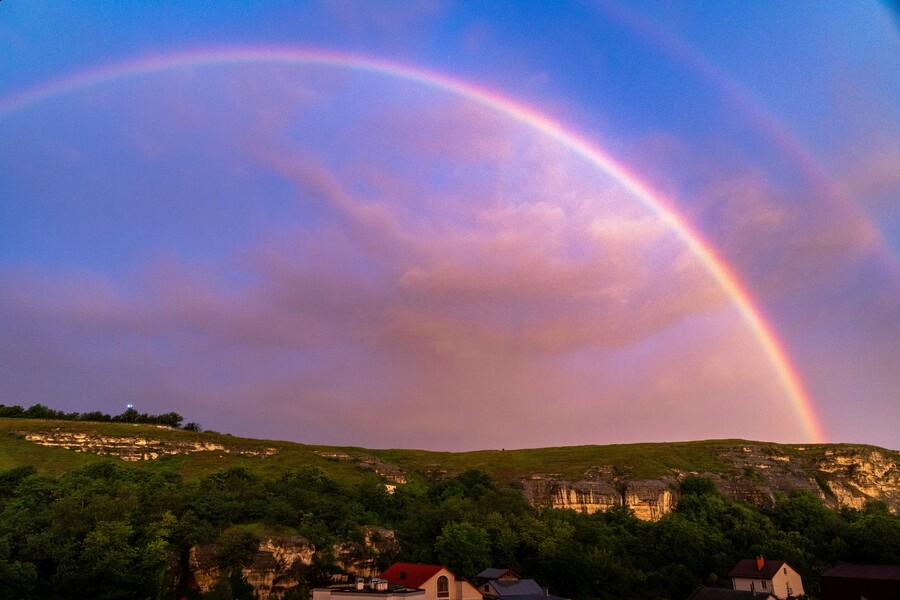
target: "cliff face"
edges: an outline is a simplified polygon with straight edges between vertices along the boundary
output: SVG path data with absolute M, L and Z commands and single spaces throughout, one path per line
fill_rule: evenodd
M 81 432 L 53 431 L 26 433 L 24 439 L 44 446 L 59 447 L 78 452 L 91 452 L 102 455 L 115 456 L 126 461 L 153 460 L 166 455 L 182 454 L 207 451 L 218 451 L 246 456 L 267 457 L 277 452 L 274 448 L 243 448 L 198 440 L 167 440 L 163 439 L 123 436 L 108 436 L 93 432 L 79 433 Z
M 600 511 L 605 511 L 615 506 L 627 506 L 632 509 L 637 517 L 646 520 L 656 521 L 673 510 L 677 501 L 676 486 L 672 483 L 660 480 L 646 480 L 636 481 L 586 480 L 574 482 L 561 481 L 543 476 L 534 476 L 530 479 L 520 483 L 524 495 L 534 506 L 570 509 L 590 514 Z
M 886 501 L 895 513 L 900 506 L 897 490 L 900 489 L 900 466 L 895 458 L 889 457 L 876 449 L 863 454 L 839 450 L 829 450 L 818 464 L 819 471 L 825 475 L 828 487 L 836 503 L 860 509 L 868 499 L 878 499 Z
M 377 576 L 382 570 L 381 565 L 394 562 L 399 555 L 400 547 L 393 531 L 382 527 L 364 527 L 362 532 L 364 537 L 363 543 L 355 542 L 345 542 L 337 544 L 333 547 L 335 561 L 342 573 L 369 578 Z
M 308 540 L 299 536 L 272 536 L 262 538 L 257 551 L 243 568 L 242 573 L 247 582 L 253 586 L 260 600 L 280 597 L 287 591 L 300 583 L 306 571 L 312 564 L 315 548 Z M 207 544 L 192 547 L 189 552 L 188 563 L 189 572 L 200 591 L 205 593 L 211 590 L 223 577 L 223 573 L 217 561 L 217 548 L 215 544 Z
M 771 506 L 779 496 L 785 496 L 797 490 L 806 490 L 819 497 L 824 504 L 833 507 L 845 506 L 860 509 L 870 500 L 884 501 L 893 513 L 900 509 L 900 461 L 897 453 L 862 447 L 838 447 L 829 449 L 779 446 L 765 444 L 723 445 L 715 450 L 726 467 L 718 472 L 671 470 L 671 474 L 655 480 L 630 480 L 626 477 L 613 475 L 614 469 L 608 466 L 596 466 L 586 471 L 584 480 L 572 482 L 562 480 L 551 475 L 535 475 L 519 482 L 527 499 L 535 506 L 572 509 L 589 513 L 607 510 L 614 506 L 629 506 L 640 519 L 655 521 L 672 511 L 677 506 L 679 483 L 689 476 L 709 477 L 719 490 L 728 497 L 762 507 Z

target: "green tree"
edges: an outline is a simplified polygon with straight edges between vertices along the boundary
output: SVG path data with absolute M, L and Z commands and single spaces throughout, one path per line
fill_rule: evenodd
M 490 565 L 490 541 L 487 531 L 481 527 L 468 523 L 449 523 L 444 526 L 434 545 L 435 554 L 439 561 L 456 574 L 466 577 L 471 578 Z

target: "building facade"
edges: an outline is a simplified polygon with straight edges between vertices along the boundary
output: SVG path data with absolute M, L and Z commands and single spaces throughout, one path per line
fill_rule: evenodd
M 463 578 L 456 576 L 448 569 L 440 565 L 429 565 L 413 563 L 395 563 L 379 576 L 393 585 L 401 585 L 424 590 L 424 600 L 482 600 L 482 595 L 473 585 Z
M 734 590 L 755 592 L 772 595 L 780 600 L 805 595 L 800 574 L 784 561 L 776 560 L 767 560 L 762 557 L 742 560 L 729 572 Z

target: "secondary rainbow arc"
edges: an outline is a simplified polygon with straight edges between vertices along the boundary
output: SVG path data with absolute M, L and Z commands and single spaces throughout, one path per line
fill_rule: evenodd
M 0 100 L 0 117 L 39 101 L 109 81 L 161 71 L 202 66 L 257 63 L 331 66 L 384 74 L 434 87 L 489 107 L 538 131 L 561 144 L 606 173 L 655 214 L 680 239 L 726 293 L 762 348 L 787 395 L 809 441 L 822 442 L 824 437 L 811 401 L 796 370 L 792 365 L 785 350 L 738 278 L 708 243 L 681 218 L 669 202 L 586 138 L 539 112 L 493 91 L 435 72 L 369 57 L 305 48 L 240 47 L 208 49 L 148 57 L 112 64 L 53 80 Z

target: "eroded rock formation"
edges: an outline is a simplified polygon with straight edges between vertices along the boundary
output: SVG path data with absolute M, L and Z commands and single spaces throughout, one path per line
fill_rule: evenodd
M 266 457 L 276 453 L 277 449 L 264 447 L 246 448 L 198 440 L 185 440 L 148 438 L 133 436 L 108 436 L 93 432 L 74 432 L 55 430 L 23 434 L 25 439 L 44 446 L 59 447 L 78 452 L 91 452 L 102 455 L 115 456 L 127 461 L 153 460 L 166 455 L 170 455 L 209 451 L 218 451 L 246 456 Z
M 893 513 L 900 509 L 900 462 L 896 453 L 865 447 L 796 447 L 761 444 L 734 445 L 724 444 L 714 449 L 725 468 L 718 472 L 686 471 L 672 470 L 671 475 L 655 480 L 631 480 L 610 466 L 595 466 L 584 472 L 585 480 L 572 482 L 563 480 L 554 475 L 534 475 L 519 482 L 525 496 L 534 506 L 570 509 L 592 513 L 623 505 L 632 508 L 638 518 L 654 521 L 671 512 L 677 504 L 679 484 L 685 477 L 694 476 L 708 477 L 722 493 L 733 499 L 760 507 L 772 506 L 778 497 L 788 495 L 797 490 L 804 490 L 816 495 L 827 505 L 832 507 L 845 506 L 860 509 L 870 500 L 884 501 Z
M 260 600 L 279 598 L 289 589 L 296 587 L 312 564 L 315 548 L 309 541 L 300 536 L 268 536 L 260 539 L 259 547 L 242 569 L 243 578 L 253 586 Z M 217 546 L 213 544 L 205 544 L 191 547 L 188 559 L 188 568 L 191 576 L 198 589 L 204 594 L 214 588 L 224 575 L 218 561 Z
M 368 578 L 376 576 L 382 571 L 382 565 L 393 563 L 399 555 L 400 548 L 394 532 L 388 529 L 369 526 L 362 529 L 364 539 L 363 543 L 349 541 L 337 544 L 333 548 L 336 563 L 343 573 Z

